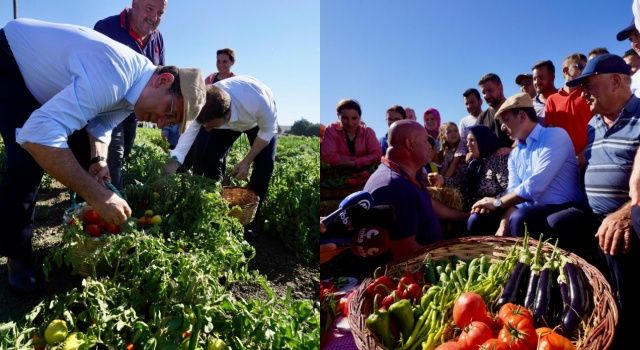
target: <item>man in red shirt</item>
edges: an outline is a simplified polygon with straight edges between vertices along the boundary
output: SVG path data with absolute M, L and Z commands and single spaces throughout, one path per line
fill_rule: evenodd
M 545 122 L 546 126 L 560 127 L 566 130 L 572 141 L 577 158 L 579 166 L 582 167 L 584 163 L 583 151 L 587 143 L 587 125 L 592 117 L 592 113 L 586 101 L 582 96 L 582 89 L 580 86 L 574 87 L 569 87 L 565 84 L 558 92 L 548 97 L 545 109 Z M 575 53 L 568 56 L 563 63 L 562 74 L 566 82 L 580 75 L 587 62 L 586 58 L 583 54 Z

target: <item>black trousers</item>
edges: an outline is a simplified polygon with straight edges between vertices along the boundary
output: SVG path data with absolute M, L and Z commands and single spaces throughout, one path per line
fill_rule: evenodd
M 32 246 L 31 241 L 34 222 L 35 205 L 39 187 L 44 171 L 36 162 L 31 155 L 16 142 L 16 129 L 21 128 L 32 113 L 41 106 L 28 90 L 6 39 L 4 31 L 0 28 L 0 132 L 5 146 L 6 156 L 5 171 L 0 182 L 0 255 L 19 260 L 27 260 L 32 258 Z M 68 145 L 73 149 L 76 157 L 84 167 L 88 168 L 89 160 L 88 136 L 84 130 L 74 133 L 69 139 Z
M 201 128 L 195 140 L 191 150 L 191 160 L 193 164 L 193 173 L 199 175 L 203 175 L 216 181 L 221 179 L 225 172 L 226 166 L 226 157 L 233 144 L 242 133 L 236 131 L 225 129 L 214 129 L 208 132 L 203 128 Z M 267 194 L 269 183 L 273 173 L 276 152 L 277 136 L 274 136 L 269 143 L 256 157 L 253 162 L 251 176 L 249 182 L 249 188 L 256 192 L 260 198 L 260 202 L 257 215 L 259 215 L 261 206 Z M 244 132 L 247 135 L 250 145 L 253 145 L 260 128 L 256 127 Z

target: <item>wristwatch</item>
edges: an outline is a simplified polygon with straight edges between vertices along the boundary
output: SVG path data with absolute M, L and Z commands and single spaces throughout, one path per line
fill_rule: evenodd
M 501 207 L 503 203 L 501 199 L 500 198 L 496 198 L 493 203 L 493 205 L 496 209 Z
M 98 156 L 91 158 L 90 163 L 90 164 L 94 164 L 102 161 L 106 161 L 106 158 L 102 156 Z

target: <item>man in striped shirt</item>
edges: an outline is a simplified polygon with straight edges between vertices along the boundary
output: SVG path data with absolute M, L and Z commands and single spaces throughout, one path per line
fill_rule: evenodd
M 618 55 L 604 54 L 590 60 L 580 76 L 566 83 L 570 87 L 580 86 L 583 90 L 582 94 L 594 115 L 588 126 L 588 141 L 585 151 L 586 165 L 585 188 L 589 204 L 595 215 L 599 250 L 608 270 L 608 278 L 618 302 L 620 318 L 616 339 L 621 344 L 627 344 L 633 334 L 632 321 L 640 307 L 639 297 L 640 289 L 633 286 L 639 261 L 639 242 L 633 227 L 631 217 L 631 203 L 629 193 L 629 183 L 634 157 L 640 143 L 640 100 L 631 93 L 630 67 Z

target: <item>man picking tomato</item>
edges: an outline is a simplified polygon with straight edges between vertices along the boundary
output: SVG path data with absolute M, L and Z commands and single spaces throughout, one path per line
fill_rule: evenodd
M 185 160 L 188 152 L 193 159 L 193 173 L 209 177 L 215 181 L 220 179 L 224 173 L 228 151 L 241 134 L 245 133 L 250 141 L 251 147 L 247 155 L 233 168 L 232 175 L 239 179 L 247 179 L 250 167 L 253 163 L 253 169 L 248 185 L 260 198 L 258 214 L 267 192 L 275 161 L 277 125 L 277 110 L 272 91 L 264 84 L 251 76 L 237 76 L 222 80 L 212 85 L 207 86 L 207 104 L 197 118 L 181 136 L 175 149 L 171 151 L 172 158 L 165 167 L 166 173 L 174 173 Z
M 183 125 L 197 116 L 206 99 L 205 88 L 200 70 L 155 66 L 147 58 L 91 29 L 74 25 L 48 23 L 30 19 L 20 19 L 9 22 L 0 32 L 0 132 L 6 147 L 7 158 L 6 171 L 0 184 L 0 221 L 5 223 L 0 235 L 0 255 L 8 257 L 9 286 L 20 291 L 34 291 L 36 286 L 31 243 L 35 203 L 39 185 L 44 171 L 83 197 L 108 223 L 119 224 L 131 216 L 131 210 L 124 200 L 105 188 L 102 182 L 110 176 L 105 160 L 112 128 L 121 122 L 133 111 L 141 120 L 155 122 L 161 127 L 173 122 Z

